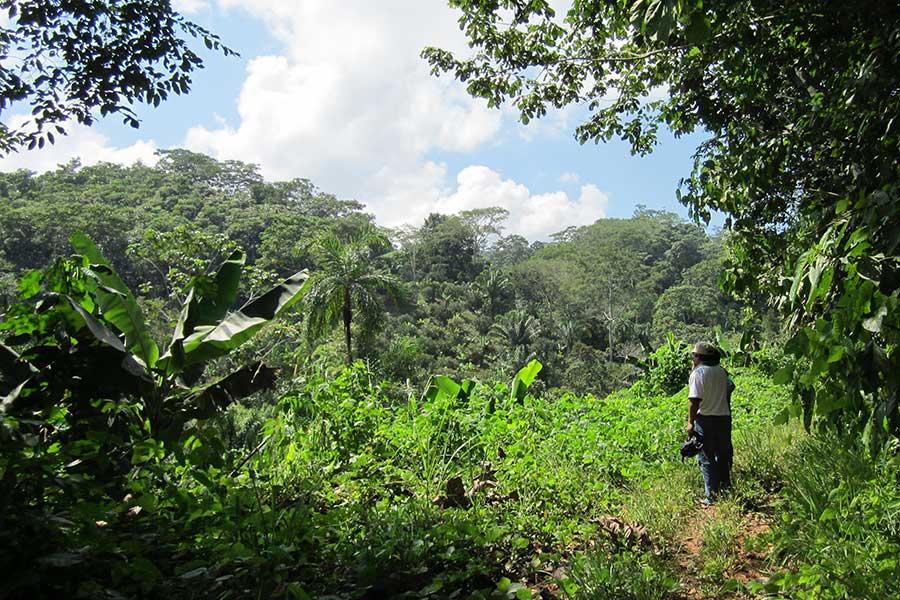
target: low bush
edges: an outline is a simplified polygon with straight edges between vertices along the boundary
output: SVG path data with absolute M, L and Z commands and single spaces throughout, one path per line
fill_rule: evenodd
M 577 586 L 574 597 L 580 600 L 606 600 L 612 598 L 623 600 L 660 600 L 670 597 L 678 588 L 678 582 L 672 575 L 669 567 L 651 554 L 628 550 L 620 553 L 610 554 L 599 552 L 587 554 L 577 563 L 573 575 L 573 579 Z

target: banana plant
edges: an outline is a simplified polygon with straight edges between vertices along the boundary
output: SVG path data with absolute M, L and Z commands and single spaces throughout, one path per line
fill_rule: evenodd
M 187 420 L 205 418 L 246 395 L 273 386 L 275 373 L 260 362 L 240 367 L 215 381 L 201 381 L 205 365 L 247 342 L 264 326 L 299 300 L 306 291 L 307 272 L 301 271 L 233 311 L 245 257 L 241 250 L 233 252 L 214 274 L 192 281 L 170 340 L 161 351 L 132 292 L 88 237 L 77 233 L 70 239 L 76 255 L 58 262 L 45 273 L 33 272 L 20 282 L 20 293 L 26 302 L 13 306 L 0 320 L 0 332 L 7 331 L 6 345 L 0 345 L 0 417 L 42 413 L 54 405 L 86 406 L 99 400 L 140 400 L 142 416 L 153 439 L 177 439 Z

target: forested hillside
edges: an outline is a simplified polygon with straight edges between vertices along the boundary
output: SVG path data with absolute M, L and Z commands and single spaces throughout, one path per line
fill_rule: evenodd
M 602 394 L 635 382 L 650 355 L 673 333 L 679 342 L 720 337 L 750 353 L 776 328 L 759 310 L 726 298 L 717 285 L 726 253 L 721 235 L 712 235 L 672 214 L 639 209 L 632 219 L 603 219 L 588 227 L 567 229 L 546 243 L 504 234 L 504 209 L 480 209 L 456 215 L 433 214 L 422 224 L 399 231 L 385 231 L 366 242 L 357 269 L 394 278 L 395 296 L 373 288 L 365 303 L 354 297 L 359 319 L 351 320 L 352 356 L 367 360 L 377 372 L 393 380 L 423 384 L 431 374 L 509 376 L 534 357 L 545 363 L 541 378 L 546 387 Z M 41 175 L 21 171 L 2 175 L 0 194 L 7 207 L 0 215 L 0 257 L 5 305 L 16 300 L 18 278 L 72 252 L 68 237 L 76 231 L 90 236 L 152 316 L 159 336 L 174 322 L 190 282 L 218 269 L 236 248 L 246 254 L 240 298 L 246 299 L 279 279 L 306 268 L 314 274 L 342 267 L 330 263 L 323 232 L 333 232 L 336 252 L 349 251 L 373 220 L 358 201 L 338 199 L 304 179 L 267 183 L 252 165 L 176 150 L 165 152 L 156 167 L 104 164 L 82 168 L 77 161 Z M 261 342 L 271 362 L 291 373 L 317 350 L 346 357 L 343 327 L 311 323 L 310 314 L 298 309 Z

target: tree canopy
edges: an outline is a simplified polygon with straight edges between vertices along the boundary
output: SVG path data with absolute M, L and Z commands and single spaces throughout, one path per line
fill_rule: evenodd
M 495 106 L 510 99 L 526 123 L 551 108 L 578 104 L 590 111 L 574 133 L 581 142 L 623 138 L 636 154 L 652 151 L 661 125 L 678 135 L 700 130 L 707 136 L 696 152 L 694 168 L 678 194 L 698 220 L 708 220 L 713 210 L 724 211 L 732 231 L 730 287 L 737 292 L 764 291 L 781 307 L 799 335 L 790 347 L 810 362 L 793 376 L 809 416 L 813 407 L 822 419 L 847 419 L 870 432 L 884 429 L 886 418 L 898 427 L 897 394 L 900 381 L 896 373 L 897 304 L 900 269 L 896 255 L 900 239 L 896 207 L 900 190 L 896 117 L 900 112 L 900 5 L 888 2 L 825 3 L 809 0 L 786 3 L 763 0 L 696 1 L 668 0 L 575 1 L 563 19 L 555 14 L 548 1 L 503 0 L 496 2 L 456 0 L 461 26 L 475 51 L 469 58 L 431 47 L 422 52 L 436 73 L 449 72 L 468 84 L 468 91 Z

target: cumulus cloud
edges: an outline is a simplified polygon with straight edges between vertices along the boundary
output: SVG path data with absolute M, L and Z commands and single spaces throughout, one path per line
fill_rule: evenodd
M 270 178 L 309 177 L 323 190 L 364 201 L 380 223 L 390 226 L 421 222 L 431 211 L 453 212 L 452 205 L 465 203 L 462 188 L 449 182 L 446 165 L 430 159 L 431 153 L 470 153 L 495 139 L 508 112 L 488 109 L 485 102 L 472 99 L 452 77 L 434 78 L 419 54 L 427 44 L 465 53 L 466 41 L 456 25 L 457 14 L 444 3 L 402 0 L 349 0 L 339 3 L 324 3 L 318 0 L 218 0 L 223 9 L 240 9 L 261 19 L 284 48 L 279 55 L 258 56 L 248 62 L 246 78 L 237 103 L 238 123 L 192 128 L 186 136 L 186 147 L 221 158 L 237 159 L 260 164 L 262 173 Z M 472 186 L 471 171 L 465 170 L 464 185 Z M 498 205 L 494 198 L 487 205 Z
M 593 184 L 582 185 L 578 198 L 571 198 L 564 190 L 535 194 L 526 186 L 511 179 L 504 179 L 500 173 L 486 166 L 474 165 L 464 168 L 456 175 L 455 186 L 448 186 L 445 182 L 447 171 L 446 166 L 430 163 L 417 174 L 401 178 L 384 172 L 385 181 L 394 187 L 387 189 L 375 208 L 385 225 L 394 226 L 410 223 L 417 225 L 431 212 L 454 214 L 471 209 L 497 206 L 510 211 L 505 233 L 522 235 L 530 240 L 547 240 L 550 235 L 571 225 L 579 226 L 588 225 L 605 216 L 609 201 L 608 196 Z
M 485 166 L 471 166 L 462 170 L 457 177 L 458 187 L 454 193 L 437 201 L 442 212 L 457 212 L 485 206 L 499 206 L 511 211 L 507 227 L 510 233 L 517 233 L 531 240 L 547 239 L 549 235 L 570 225 L 587 225 L 605 216 L 609 198 L 594 185 L 582 185 L 580 197 L 572 200 L 565 192 L 559 191 L 537 194 L 532 194 L 526 186 L 509 179 L 503 179 L 499 173 Z
M 30 151 L 23 149 L 16 153 L 0 158 L 0 171 L 11 171 L 19 169 L 27 169 L 39 172 L 52 170 L 74 158 L 79 158 L 84 165 L 90 165 L 102 162 L 109 162 L 129 165 L 139 161 L 149 165 L 155 164 L 159 158 L 155 154 L 158 145 L 152 140 L 146 141 L 140 140 L 126 147 L 118 147 L 110 145 L 109 139 L 94 129 L 74 123 L 68 123 L 63 125 L 68 135 L 56 135 L 54 145 L 45 145 L 42 149 Z M 26 117 L 22 115 L 15 115 L 10 120 L 10 126 L 19 127 Z
M 441 2 L 426 2 L 349 0 L 338 4 L 306 0 L 288 3 L 267 0 L 219 0 L 224 7 L 251 10 L 284 45 L 284 53 L 252 59 L 238 103 L 239 123 L 212 128 L 196 127 L 187 136 L 187 147 L 224 158 L 234 158 L 259 163 L 267 177 L 308 176 L 324 189 L 363 200 L 383 225 L 419 224 L 431 212 L 453 213 L 478 207 L 499 206 L 511 211 L 506 231 L 541 240 L 568 225 L 586 225 L 605 215 L 608 199 L 596 186 L 585 185 L 576 199 L 561 191 L 537 193 L 486 166 L 473 165 L 459 171 L 454 182 L 445 164 L 428 159 L 434 151 L 467 153 L 495 140 L 503 122 L 514 123 L 514 109 L 488 110 L 483 102 L 471 99 L 453 78 L 433 78 L 418 54 L 428 44 L 465 52 L 465 40 L 455 25 L 456 15 Z M 530 140 L 537 136 L 554 135 L 567 128 L 572 110 L 563 110 L 528 131 L 522 127 L 513 128 L 515 137 Z M 580 183 L 572 174 L 565 183 Z
M 338 4 L 307 0 L 286 3 L 280 0 L 219 0 L 226 9 L 242 8 L 262 19 L 284 47 L 284 54 L 257 57 L 249 62 L 247 76 L 238 100 L 239 123 L 215 128 L 195 127 L 188 132 L 185 143 L 189 148 L 221 157 L 259 163 L 265 175 L 276 178 L 308 176 L 323 188 L 363 198 L 367 181 L 388 171 L 399 173 L 419 169 L 429 151 L 469 152 L 491 139 L 499 131 L 502 115 L 470 97 L 452 78 L 433 78 L 418 53 L 427 43 L 459 48 L 462 40 L 452 11 L 440 2 L 426 2 L 349 0 Z

